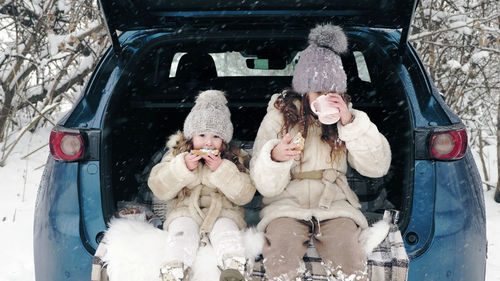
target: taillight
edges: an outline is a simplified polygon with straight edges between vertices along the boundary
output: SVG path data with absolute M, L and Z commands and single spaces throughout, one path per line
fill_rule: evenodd
M 454 160 L 461 159 L 465 154 L 467 150 L 467 134 L 465 129 L 461 129 L 457 130 L 439 132 L 435 132 L 430 135 L 429 146 L 429 150 L 431 158 L 442 160 Z
M 52 131 L 50 135 L 50 139 L 49 143 L 50 148 L 50 152 L 53 157 L 58 160 L 67 161 L 75 161 L 83 158 L 84 154 L 84 143 L 83 138 L 80 134 L 76 133 L 72 133 L 57 131 Z

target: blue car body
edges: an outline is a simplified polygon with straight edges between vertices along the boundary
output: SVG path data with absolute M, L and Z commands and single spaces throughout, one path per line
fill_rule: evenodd
M 412 150 L 407 154 L 412 160 L 411 173 L 412 181 L 406 189 L 406 199 L 403 204 L 406 214 L 399 224 L 410 260 L 408 281 L 435 280 L 454 280 L 477 281 L 485 279 L 486 251 L 485 211 L 480 178 L 469 150 L 461 160 L 441 161 L 420 156 L 428 147 L 427 136 L 437 128 L 455 129 L 464 127 L 461 121 L 444 103 L 410 44 L 405 41 L 401 56 L 415 66 L 410 74 L 404 59 L 394 63 L 396 74 L 402 81 L 410 81 L 404 85 L 412 129 Z M 175 31 L 167 29 L 142 30 L 128 30 L 117 39 L 118 45 L 108 50 L 92 75 L 80 99 L 75 105 L 72 111 L 59 122 L 58 127 L 75 130 L 86 135 L 88 158 L 73 162 L 59 161 L 49 156 L 41 182 L 36 203 L 34 227 L 34 243 L 35 275 L 37 281 L 80 280 L 89 280 L 95 251 L 105 230 L 110 215 L 103 211 L 109 203 L 105 196 L 108 186 L 103 186 L 102 150 L 101 143 L 108 133 L 104 130 L 105 117 L 115 86 L 126 72 L 129 60 L 144 47 L 159 38 L 171 36 Z M 380 30 L 368 27 L 350 28 L 347 32 L 388 47 L 380 50 L 390 53 L 401 44 L 402 31 Z M 423 88 L 431 98 L 422 101 L 419 95 Z M 415 82 L 415 74 L 421 82 Z

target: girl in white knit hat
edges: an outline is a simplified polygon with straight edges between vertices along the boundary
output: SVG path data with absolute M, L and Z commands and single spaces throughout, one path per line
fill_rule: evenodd
M 162 279 L 170 281 L 187 280 L 186 276 L 195 259 L 199 244 L 211 243 L 217 256 L 217 261 L 222 271 L 221 278 L 234 278 L 230 280 L 244 280 L 246 262 L 244 248 L 240 230 L 246 227 L 242 205 L 250 202 L 254 195 L 255 189 L 244 165 L 245 160 L 249 157 L 237 148 L 231 148 L 233 129 L 224 92 L 210 90 L 201 93 L 196 100 L 195 105 L 185 120 L 183 131 L 171 136 L 167 144 L 170 148 L 160 163 L 153 167 L 148 182 L 149 187 L 158 198 L 169 201 L 171 208 L 168 212 L 164 225 L 169 235 L 169 248 L 165 250 L 168 256 L 165 266 L 161 269 Z
M 339 26 L 323 25 L 310 31 L 308 48 L 303 51 L 294 71 L 293 90 L 274 95 L 269 103 L 266 115 L 261 124 L 254 144 L 250 172 L 257 189 L 263 196 L 263 209 L 260 214 L 261 218 L 258 228 L 265 232 L 266 240 L 263 251 L 265 271 L 268 279 L 283 281 L 300 279 L 305 270 L 302 259 L 307 249 L 307 242 L 312 239 L 326 269 L 335 280 L 367 280 L 366 260 L 358 239 L 360 232 L 369 226 L 366 219 L 360 210 L 360 204 L 356 195 L 348 186 L 346 175 L 348 163 L 362 175 L 370 177 L 381 177 L 387 173 L 392 158 L 388 142 L 364 112 L 351 108 L 348 96 L 344 94 L 346 89 L 346 77 L 339 54 L 347 51 L 347 38 Z M 306 139 L 296 143 L 292 140 L 299 133 Z

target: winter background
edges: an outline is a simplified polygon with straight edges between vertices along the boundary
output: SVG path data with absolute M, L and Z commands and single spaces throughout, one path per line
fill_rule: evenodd
M 0 0 L 0 248 L 2 252 L 0 259 L 0 281 L 29 281 L 34 279 L 32 232 L 34 208 L 38 186 L 49 151 L 48 142 L 50 131 L 56 122 L 71 109 L 98 60 L 110 44 L 95 0 Z M 500 281 L 500 204 L 493 200 L 495 189 L 499 184 L 498 146 L 500 135 L 499 115 L 500 107 L 500 8 L 497 0 L 422 0 L 417 9 L 413 23 L 410 41 L 417 50 L 429 73 L 451 109 L 459 115 L 467 126 L 470 145 L 483 180 L 483 187 L 486 206 L 488 248 L 487 281 Z

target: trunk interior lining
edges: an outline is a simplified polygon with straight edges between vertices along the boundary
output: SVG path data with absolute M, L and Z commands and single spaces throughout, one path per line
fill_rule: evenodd
M 151 84 L 147 79 L 135 79 L 126 83 L 112 99 L 114 103 L 108 109 L 105 125 L 106 152 L 103 157 L 111 157 L 105 171 L 112 195 L 113 201 L 134 200 L 140 183 L 139 175 L 151 161 L 151 156 L 165 145 L 167 137 L 182 128 L 184 120 L 190 110 L 196 96 L 200 91 L 208 89 L 217 89 L 226 91 L 234 127 L 234 139 L 241 141 L 243 146 L 250 148 L 261 121 L 265 114 L 268 100 L 272 94 L 280 92 L 291 85 L 291 77 L 276 77 L 256 76 L 254 77 L 212 77 L 203 81 L 186 78 L 167 78 Z M 389 174 L 379 179 L 369 179 L 350 169 L 348 173 L 348 181 L 362 202 L 365 214 L 369 217 L 379 218 L 384 211 L 380 207 L 402 210 L 404 189 L 411 184 L 411 164 L 414 159 L 409 159 L 413 135 L 410 120 L 410 114 L 401 82 L 393 73 L 379 73 L 372 76 L 373 83 L 367 83 L 357 78 L 357 72 L 349 62 L 349 58 L 343 58 L 348 76 L 348 92 L 351 96 L 355 108 L 365 111 L 378 128 L 387 138 L 392 148 L 393 158 Z M 260 208 L 260 194 L 246 206 L 248 223 L 253 226 L 258 220 L 258 212 Z M 143 64 L 141 69 L 155 69 L 154 59 Z M 383 198 L 379 199 L 391 203 L 392 207 L 375 200 L 383 192 Z M 112 214 L 114 210 L 109 210 L 108 214 Z

